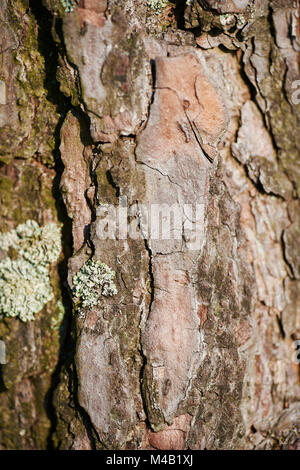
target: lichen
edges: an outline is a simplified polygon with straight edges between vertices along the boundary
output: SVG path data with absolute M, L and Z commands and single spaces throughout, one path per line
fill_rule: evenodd
M 99 261 L 88 260 L 81 268 L 73 278 L 73 290 L 74 296 L 80 300 L 80 304 L 79 308 L 86 308 L 90 309 L 98 304 L 102 296 L 112 296 L 117 294 L 117 290 L 115 284 L 114 285 L 115 272 L 105 264 Z
M 50 282 L 49 271 L 50 263 L 55 262 L 61 252 L 60 229 L 56 224 L 50 223 L 41 228 L 34 220 L 29 220 L 25 223 L 20 225 L 14 230 L 4 233 L 0 233 L 0 250 L 4 252 L 13 252 L 19 256 L 14 260 L 9 255 L 0 261 L 0 315 L 10 317 L 18 317 L 24 322 L 34 319 L 34 315 L 40 311 L 46 303 L 53 298 L 53 293 Z
M 235 15 L 231 14 L 222 14 L 224 15 L 220 15 L 220 22 L 222 26 L 231 25 L 235 20 Z
M 51 322 L 51 328 L 54 330 L 58 330 L 60 327 L 62 322 L 65 315 L 65 308 L 61 300 L 59 300 L 56 302 L 56 306 L 58 313 L 56 317 L 52 317 Z
M 77 4 L 76 0 L 75 1 L 71 0 L 60 0 L 63 7 L 65 11 L 65 12 L 69 13 L 72 12 Z
M 148 9 L 149 8 L 155 10 L 156 13 L 161 13 L 162 9 L 166 7 L 168 2 L 167 0 L 147 0 Z

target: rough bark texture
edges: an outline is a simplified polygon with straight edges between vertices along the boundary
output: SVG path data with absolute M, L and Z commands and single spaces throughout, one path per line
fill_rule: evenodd
M 298 0 L 195 0 L 187 2 L 158 2 L 154 10 L 146 0 L 45 0 L 41 3 L 24 0 L 4 0 L 0 6 L 1 43 L 0 80 L 0 165 L 1 232 L 5 232 L 32 218 L 42 226 L 49 222 L 61 223 L 63 250 L 59 262 L 51 266 L 51 279 L 54 297 L 33 320 L 23 324 L 18 318 L 0 318 L 0 339 L 5 342 L 8 361 L 1 366 L 0 449 L 260 449 L 300 449 L 300 398 L 299 365 L 293 361 L 295 340 L 300 338 L 300 221 L 299 92 L 295 100 L 295 81 L 299 80 L 300 9 Z M 117 295 L 102 298 L 96 306 L 81 309 L 72 291 L 74 276 L 89 259 L 100 261 L 116 272 Z M 182 239 L 150 240 L 145 236 L 145 206 L 197 204 L 202 208 L 198 219 L 191 219 L 185 212 Z M 103 239 L 99 234 L 103 208 L 110 205 L 117 207 L 125 200 L 135 236 Z M 191 231 L 197 224 L 204 228 L 196 249 L 191 249 Z

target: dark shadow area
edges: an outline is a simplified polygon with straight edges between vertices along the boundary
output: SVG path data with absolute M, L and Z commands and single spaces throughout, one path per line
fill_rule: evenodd
M 174 16 L 175 15 L 177 26 L 178 29 L 185 30 L 185 26 L 184 13 L 186 5 L 186 0 L 175 0 L 171 2 L 175 4 Z
M 5 365 L 0 364 L 0 393 L 7 391 L 7 387 L 6 389 L 3 379 L 3 367 L 5 367 Z
M 55 202 L 58 218 L 62 225 L 62 241 L 63 259 L 58 266 L 63 304 L 65 309 L 65 315 L 60 328 L 60 346 L 58 363 L 51 377 L 51 385 L 45 397 L 44 403 L 51 426 L 48 437 L 47 449 L 55 449 L 52 438 L 57 426 L 57 420 L 55 408 L 53 402 L 55 391 L 60 381 L 61 372 L 63 368 L 69 373 L 69 378 L 72 383 L 69 388 L 72 399 L 86 429 L 93 448 L 95 439 L 91 430 L 93 426 L 88 415 L 78 402 L 77 395 L 78 387 L 74 361 L 76 341 L 75 335 L 76 327 L 72 312 L 72 301 L 67 280 L 68 270 L 68 260 L 73 255 L 72 221 L 69 217 L 60 190 L 60 183 L 64 167 L 59 150 L 60 142 L 60 133 L 62 125 L 68 112 L 72 111 L 81 124 L 81 140 L 84 145 L 90 145 L 92 141 L 89 132 L 89 120 L 79 107 L 73 106 L 70 98 L 65 96 L 60 90 L 56 75 L 59 53 L 65 54 L 62 30 L 62 20 L 53 16 L 40 2 L 29 0 L 29 6 L 38 26 L 38 48 L 45 61 L 45 78 L 44 85 L 47 92 L 47 99 L 55 105 L 59 118 L 55 131 L 55 146 L 54 153 L 56 175 L 53 182 L 52 192 Z M 59 45 L 54 40 L 52 34 L 52 27 L 54 27 L 57 35 L 60 39 Z

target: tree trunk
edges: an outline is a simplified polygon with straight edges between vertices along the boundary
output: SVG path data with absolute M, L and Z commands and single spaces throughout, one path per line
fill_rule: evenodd
M 299 54 L 300 49 L 299 0 L 195 0 L 185 1 L 145 0 L 45 0 L 41 3 L 28 0 L 4 0 L 0 7 L 1 35 L 0 92 L 0 315 L 0 368 L 0 449 L 300 449 L 300 403 L 299 362 L 296 351 L 300 334 L 300 216 L 299 115 L 300 91 Z M 61 248 L 57 235 L 61 230 Z

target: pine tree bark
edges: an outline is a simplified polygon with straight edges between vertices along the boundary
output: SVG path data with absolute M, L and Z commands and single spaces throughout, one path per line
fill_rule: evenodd
M 62 225 L 62 255 L 50 268 L 53 299 L 29 322 L 1 315 L 0 340 L 5 343 L 7 362 L 1 365 L 0 449 L 300 449 L 300 403 L 299 363 L 295 349 L 300 335 L 300 213 L 299 118 L 300 89 L 299 58 L 300 45 L 299 0 L 193 0 L 189 2 L 132 0 L 45 0 L 41 3 L 25 0 L 4 0 L 0 7 L 1 36 L 0 89 L 0 208 L 1 232 L 6 232 L 31 219 L 43 226 L 50 222 Z M 147 237 L 147 210 L 151 207 L 155 215 L 162 206 L 180 211 L 179 237 Z M 91 278 L 83 284 L 91 265 L 98 260 L 111 278 L 110 295 L 99 295 L 96 302 Z M 125 237 L 117 225 L 109 224 L 107 238 L 103 236 L 107 211 L 114 217 L 121 212 L 126 209 L 131 232 Z M 193 241 L 196 228 L 201 235 Z M 0 262 L 5 257 L 0 245 Z M 188 212 L 197 206 L 199 213 Z

